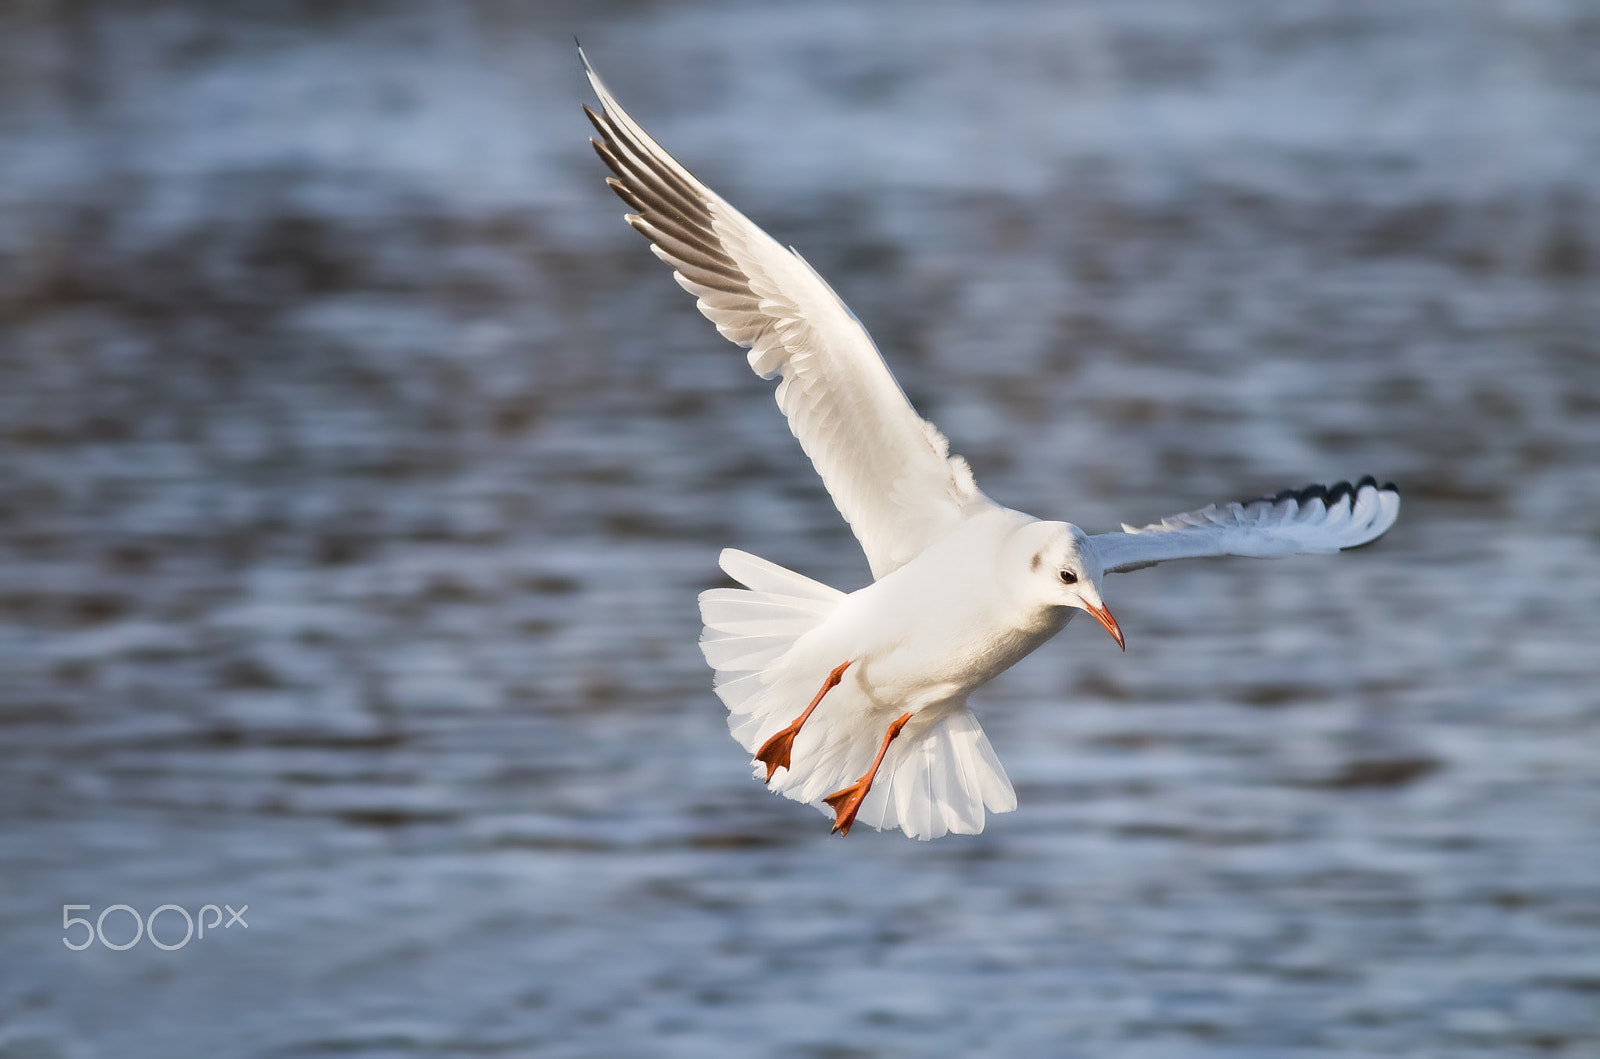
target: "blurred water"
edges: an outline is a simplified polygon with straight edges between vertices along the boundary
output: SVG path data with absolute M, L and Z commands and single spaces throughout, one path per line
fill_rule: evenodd
M 1536 1056 L 1600 1054 L 1600 695 L 1600 282 L 1600 17 L 1584 2 L 768 5 L 89 5 L 33 0 L 0 13 L 0 749 L 0 1057 L 630 1055 Z M 876 336 L 907 391 L 1003 503 L 1099 529 L 1225 499 L 1372 472 L 1402 483 L 1405 517 L 1380 545 L 1349 556 L 1167 567 L 1107 584 L 1130 650 L 1077 627 L 984 691 L 979 707 L 1022 801 L 981 836 L 922 844 L 868 831 L 830 840 L 821 816 L 761 792 L 729 737 L 697 650 L 694 599 L 727 544 L 850 589 L 866 567 L 759 383 L 625 227 L 586 146 L 574 32 L 627 104 L 690 166 L 829 275 Z M 59 906 L 248 904 L 247 922 L 174 951 L 63 948 Z

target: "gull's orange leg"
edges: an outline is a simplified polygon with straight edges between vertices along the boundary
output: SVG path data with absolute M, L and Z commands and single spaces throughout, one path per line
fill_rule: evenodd
M 770 782 L 778 767 L 789 768 L 791 761 L 791 753 L 794 739 L 805 722 L 827 693 L 841 682 L 844 671 L 853 663 L 850 659 L 832 670 L 811 702 L 801 715 L 790 725 L 767 740 L 756 753 L 755 759 L 767 764 L 766 781 Z
M 914 714 L 907 712 L 890 724 L 877 754 L 869 770 L 855 783 L 827 796 L 824 801 L 836 811 L 836 820 L 831 831 L 847 835 L 861 806 L 870 790 L 876 774 L 890 745 Z

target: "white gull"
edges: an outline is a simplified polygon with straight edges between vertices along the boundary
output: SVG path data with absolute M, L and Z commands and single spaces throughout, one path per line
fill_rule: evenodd
M 1102 577 L 1172 559 L 1228 555 L 1268 557 L 1331 552 L 1368 543 L 1388 530 L 1399 514 L 1398 490 L 1367 478 L 1186 512 L 1143 527 L 1092 535 L 1067 522 L 1046 521 L 996 504 L 978 489 L 966 461 L 949 455 L 947 439 L 911 407 L 862 325 L 819 274 L 721 199 L 673 159 L 619 106 L 584 58 L 584 65 L 603 112 L 585 109 L 602 138 L 593 146 L 615 175 L 607 182 L 634 212 L 626 215 L 725 338 L 748 349 L 749 365 L 764 378 L 780 377 L 776 401 L 870 561 L 874 583 L 848 594 L 745 552 L 726 548 L 719 565 L 746 589 L 712 589 L 701 594 L 702 641 L 734 737 L 755 756 L 755 774 L 783 796 L 821 808 L 845 834 L 857 820 L 922 839 L 983 830 L 986 813 L 1016 809 L 1014 788 L 967 703 L 969 694 L 1059 633 L 1078 609 L 1090 613 L 1122 647 L 1124 636 L 1102 599 Z

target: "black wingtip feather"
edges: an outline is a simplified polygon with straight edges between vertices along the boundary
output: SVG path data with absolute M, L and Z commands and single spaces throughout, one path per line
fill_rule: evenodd
M 604 163 L 615 172 L 619 172 L 610 149 L 608 145 L 591 137 L 590 142 L 594 150 Z
M 1330 486 L 1315 484 L 1302 488 L 1289 488 L 1270 496 L 1260 496 L 1240 503 L 1244 508 L 1262 504 L 1276 505 L 1292 499 L 1302 506 L 1314 499 L 1321 500 L 1325 508 L 1330 509 L 1349 497 L 1353 503 L 1361 491 L 1369 486 L 1380 491 L 1398 495 L 1399 489 L 1391 481 L 1380 486 L 1374 476 L 1366 475 L 1353 485 L 1347 480 L 1342 480 Z
M 632 209 L 642 212 L 648 209 L 628 187 L 615 177 L 606 177 L 606 183 L 620 199 Z

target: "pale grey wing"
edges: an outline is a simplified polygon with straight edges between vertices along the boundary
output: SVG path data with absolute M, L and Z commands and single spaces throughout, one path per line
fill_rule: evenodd
M 615 175 L 608 183 L 635 212 L 625 219 L 651 241 L 654 253 L 674 268 L 676 281 L 697 298 L 698 307 L 726 338 L 749 349 L 748 363 L 763 378 L 782 377 L 775 396 L 793 431 L 864 549 L 875 578 L 900 567 L 968 516 L 994 505 L 977 489 L 965 460 L 949 456 L 946 438 L 914 412 L 865 330 L 821 276 L 703 185 L 650 138 L 616 102 L 584 59 L 589 80 L 604 109 L 600 115 L 584 108 L 604 141 L 591 141 Z
M 1269 558 L 1305 553 L 1328 553 L 1369 543 L 1387 531 L 1397 518 L 1401 499 L 1393 483 L 1380 486 L 1369 475 L 1354 486 L 1342 481 L 1331 487 L 1317 485 L 1244 502 L 1216 505 L 1175 515 L 1141 529 L 1125 525 L 1123 531 L 1090 536 L 1090 540 L 1106 572 L 1123 572 L 1174 559 L 1230 555 Z

